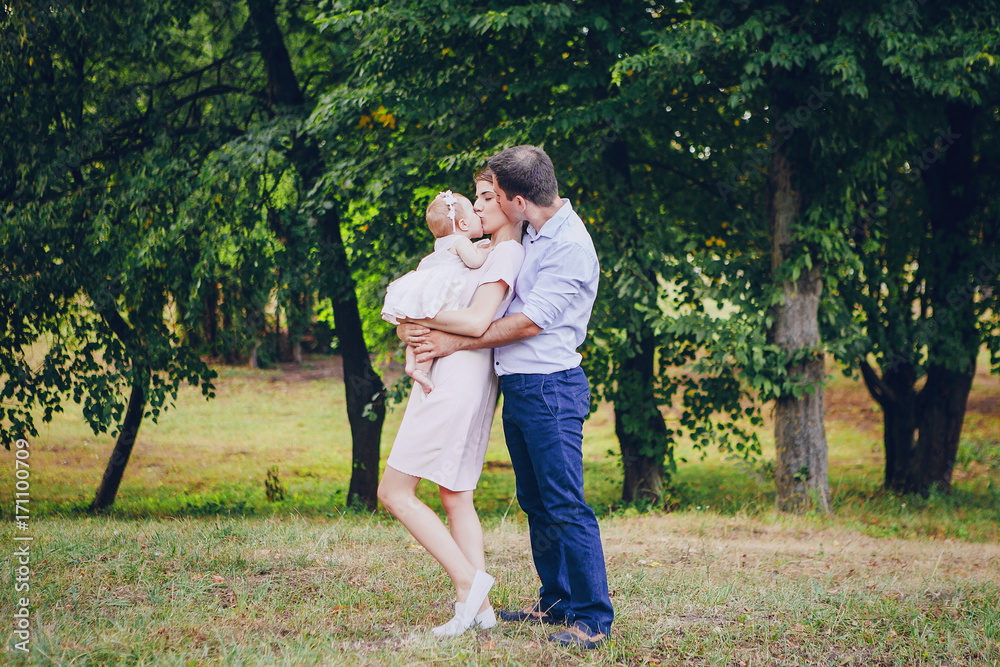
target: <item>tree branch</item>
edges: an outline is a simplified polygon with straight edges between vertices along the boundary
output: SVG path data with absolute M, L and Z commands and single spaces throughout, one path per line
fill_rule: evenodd
M 859 366 L 866 385 L 871 395 L 884 409 L 887 403 L 892 403 L 896 401 L 896 397 L 890 388 L 886 385 L 873 367 L 865 360 L 861 360 Z

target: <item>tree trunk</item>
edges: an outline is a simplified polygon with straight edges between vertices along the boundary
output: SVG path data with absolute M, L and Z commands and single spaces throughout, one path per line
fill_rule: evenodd
M 973 298 L 956 298 L 975 278 L 978 262 L 973 251 L 981 240 L 980 234 L 974 227 L 974 213 L 979 196 L 977 189 L 975 120 L 980 111 L 961 103 L 945 104 L 947 130 L 936 145 L 937 157 L 922 174 L 928 196 L 930 227 L 927 248 L 931 257 L 921 254 L 920 269 L 927 282 L 926 311 L 932 314 L 915 338 L 927 347 L 926 382 L 917 399 L 918 437 L 912 460 L 906 462 L 907 476 L 892 488 L 927 495 L 935 488 L 944 494 L 949 492 L 968 397 L 974 377 L 976 360 L 981 340 L 977 326 L 978 314 Z
M 261 362 L 261 348 L 268 342 L 268 322 L 264 304 L 259 304 L 254 301 L 253 291 L 245 284 L 241 286 L 242 295 L 245 305 L 245 322 L 250 335 L 249 339 L 250 347 L 249 351 L 244 347 L 241 353 L 248 353 L 250 369 L 260 369 L 268 364 Z
M 623 502 L 648 501 L 657 503 L 663 498 L 664 475 L 664 448 L 667 444 L 666 426 L 653 394 L 654 349 L 651 332 L 643 340 L 638 354 L 623 361 L 618 373 L 616 397 L 614 402 L 615 430 L 621 449 L 624 476 L 622 498 Z
M 281 330 L 282 326 L 282 314 L 283 310 L 280 305 L 276 307 L 274 316 L 275 322 L 275 328 L 272 337 L 265 336 L 265 340 L 271 340 L 272 357 L 277 364 L 287 359 L 284 353 Z M 285 311 L 286 315 L 286 327 L 287 325 L 287 311 Z
M 229 364 L 240 363 L 241 353 L 237 345 L 237 335 L 235 321 L 239 313 L 239 290 L 235 284 L 227 283 L 223 292 L 221 327 L 221 351 L 224 361 Z
M 917 394 L 915 390 L 916 372 L 912 364 L 907 362 L 896 361 L 893 366 L 885 369 L 881 378 L 866 361 L 862 360 L 860 365 L 863 377 L 870 394 L 879 404 L 882 409 L 883 419 L 885 462 L 884 484 L 885 488 L 895 488 L 898 480 L 904 480 L 907 476 L 906 466 L 912 457 L 915 446 L 915 432 L 917 424 Z
M 124 420 L 101 482 L 94 499 L 88 508 L 89 513 L 109 508 L 113 505 L 128 462 L 136 440 L 138 431 L 143 417 L 146 400 L 143 388 L 143 378 L 137 374 L 133 382 Z
M 385 387 L 380 377 L 373 369 L 365 341 L 356 295 L 340 233 L 339 216 L 335 208 L 325 212 L 321 227 L 324 262 L 327 266 L 328 291 L 332 300 L 335 328 L 343 363 L 347 409 L 352 435 L 352 472 L 348 493 L 348 504 L 361 503 L 370 510 L 376 509 L 382 425 L 385 417 Z
M 329 210 L 317 211 L 320 233 L 320 257 L 322 280 L 333 304 L 335 328 L 343 360 L 347 409 L 352 435 L 352 473 L 348 493 L 348 504 L 360 503 L 372 510 L 377 507 L 377 491 L 382 427 L 385 416 L 385 388 L 380 377 L 373 369 L 364 337 L 353 278 L 341 236 L 339 214 L 335 206 Z M 273 0 L 248 0 L 248 9 L 260 41 L 260 49 L 267 75 L 267 96 L 270 104 L 279 107 L 304 108 L 305 99 L 298 84 L 276 19 Z M 303 180 L 303 190 L 309 193 L 324 172 L 321 157 L 315 145 L 304 136 L 296 136 L 288 156 Z
M 618 367 L 614 394 L 615 432 L 621 449 L 623 470 L 622 500 L 626 503 L 650 502 L 658 504 L 663 500 L 665 475 L 664 461 L 671 445 L 664 420 L 656 399 L 655 333 L 639 317 L 632 320 L 635 331 L 626 345 L 618 347 L 615 354 Z M 608 143 L 602 155 L 608 192 L 618 192 L 623 200 L 634 193 L 627 141 L 620 138 Z M 632 232 L 642 226 L 636 221 L 622 228 L 618 241 L 623 250 L 644 243 Z M 648 270 L 643 274 L 651 293 L 655 294 L 658 287 L 656 272 Z
M 973 374 L 955 371 L 939 366 L 929 366 L 927 373 L 927 381 L 920 393 L 918 404 L 918 437 L 905 486 L 898 488 L 902 491 L 927 495 L 935 489 L 943 493 L 949 493 L 969 394 L 973 380 Z
M 112 507 L 131 454 L 143 418 L 146 401 L 143 384 L 148 380 L 149 373 L 148 369 L 138 364 L 134 354 L 140 344 L 129 325 L 105 299 L 92 299 L 100 311 L 103 318 L 113 332 L 125 346 L 132 358 L 133 370 L 132 386 L 124 420 L 121 426 L 117 440 L 98 489 L 88 511 L 94 512 Z
M 218 341 L 218 329 L 219 325 L 218 318 L 219 285 L 213 280 L 208 282 L 204 298 L 205 311 L 203 317 L 203 328 L 205 341 L 210 349 L 214 351 Z
M 882 406 L 886 460 L 884 487 L 901 493 L 918 493 L 926 497 L 935 489 L 944 493 L 949 492 L 968 397 L 972 384 L 972 375 L 936 366 L 928 367 L 926 383 L 919 393 L 915 391 L 916 373 L 911 363 L 900 364 L 886 370 L 881 378 L 866 362 L 861 362 L 862 373 L 871 395 Z
M 307 295 L 298 291 L 293 297 L 287 311 L 287 323 L 290 352 L 293 363 L 300 366 L 303 364 L 302 343 L 307 327 L 307 315 L 309 311 Z
M 814 388 L 813 393 L 804 393 L 800 399 L 788 394 L 777 399 L 774 412 L 776 456 L 776 501 L 779 511 L 803 512 L 813 507 L 830 514 L 827 468 L 827 447 L 824 424 L 824 390 L 825 371 L 824 356 L 819 350 L 818 307 L 822 290 L 821 267 L 815 262 L 811 269 L 803 271 L 795 282 L 787 281 L 781 285 L 784 296 L 784 302 L 774 308 L 772 329 L 768 332 L 769 341 L 778 345 L 785 353 L 794 354 L 804 349 L 816 350 L 803 361 L 789 367 L 788 372 Z M 768 218 L 772 248 L 772 271 L 776 272 L 792 251 L 792 229 L 802 209 L 802 194 L 795 184 L 799 170 L 780 147 L 773 152 L 768 173 Z

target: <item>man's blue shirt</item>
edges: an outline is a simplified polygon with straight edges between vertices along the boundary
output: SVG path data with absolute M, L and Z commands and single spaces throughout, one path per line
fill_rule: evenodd
M 495 350 L 495 370 L 497 375 L 550 373 L 570 369 L 579 365 L 582 358 L 576 349 L 584 340 L 597 292 L 600 268 L 592 240 L 584 224 L 567 199 L 563 199 L 563 206 L 537 231 L 529 224 L 522 241 L 525 251 L 524 261 L 515 282 L 514 297 L 505 314 L 522 313 L 543 330 L 537 335 Z

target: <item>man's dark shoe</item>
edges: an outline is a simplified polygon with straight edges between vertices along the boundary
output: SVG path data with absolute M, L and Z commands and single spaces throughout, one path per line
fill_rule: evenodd
M 552 625 L 561 625 L 565 624 L 565 617 L 557 614 L 542 611 L 537 603 L 526 609 L 518 611 L 504 610 L 499 611 L 498 616 L 500 620 L 507 622 L 517 622 L 542 623 Z
M 578 621 L 562 632 L 560 632 L 549 636 L 549 640 L 560 644 L 564 646 L 575 647 L 586 649 L 595 649 L 602 645 L 606 639 L 606 635 L 601 633 L 593 634 L 593 631 L 582 622 Z

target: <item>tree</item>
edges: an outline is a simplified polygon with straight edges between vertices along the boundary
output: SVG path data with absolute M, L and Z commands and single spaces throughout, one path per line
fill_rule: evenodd
M 377 503 L 378 469 L 382 425 L 385 417 L 385 387 L 372 366 L 364 336 L 352 272 L 342 235 L 338 198 L 323 191 L 322 179 L 326 166 L 317 143 L 308 133 L 296 127 L 292 134 L 287 157 L 297 170 L 303 192 L 300 225 L 315 225 L 319 231 L 319 261 L 322 289 L 331 299 L 337 338 L 343 358 L 347 408 L 353 441 L 352 472 L 348 493 L 348 502 L 359 501 L 373 510 Z M 248 8 L 267 76 L 267 99 L 274 113 L 293 114 L 303 118 L 311 109 L 298 83 L 275 10 L 276 3 L 270 0 L 248 0 Z
M 185 208 L 207 149 L 229 137 L 230 127 L 197 123 L 209 98 L 238 90 L 226 84 L 203 81 L 212 76 L 223 79 L 240 55 L 233 51 L 213 60 L 207 52 L 228 36 L 225 12 L 215 35 L 205 33 L 207 14 L 195 3 L 108 4 L 87 11 L 62 4 L 14 3 L 5 7 L 5 25 L 0 83 L 5 102 L 0 120 L 5 128 L 0 194 L 4 202 L 2 226 L 4 333 L 0 356 L 5 381 L 3 417 L 11 424 L 1 430 L 5 446 L 24 433 L 36 434 L 31 408 L 43 408 L 45 421 L 61 409 L 64 396 L 83 404 L 83 414 L 95 432 L 104 432 L 120 421 L 115 446 L 90 510 L 106 509 L 113 502 L 144 416 L 156 417 L 183 382 L 198 385 L 210 397 L 214 373 L 177 337 L 164 315 L 171 302 L 171 287 L 189 271 L 172 250 L 198 244 Z M 177 17 L 179 30 L 162 34 L 125 30 L 128 24 L 167 25 Z M 188 53 L 195 66 L 185 70 L 180 47 L 194 32 L 203 51 Z M 127 408 L 119 396 L 122 387 L 130 387 Z M 42 360 L 34 364 L 35 345 Z
M 984 342 L 990 346 L 993 370 L 998 371 L 996 332 L 1000 266 L 990 251 L 1000 239 L 1000 225 L 995 216 L 997 165 L 996 145 L 998 65 L 996 58 L 998 2 L 965 4 L 959 12 L 927 4 L 906 13 L 876 12 L 860 25 L 866 38 L 858 60 L 876 63 L 882 86 L 872 89 L 872 107 L 883 107 L 888 113 L 857 131 L 875 149 L 859 164 L 845 197 L 857 207 L 851 221 L 852 239 L 864 266 L 857 280 L 844 287 L 843 297 L 856 316 L 865 340 L 846 361 L 859 370 L 884 416 L 885 488 L 927 495 L 933 488 L 948 493 L 978 353 Z
M 5 125 L 34 140 L 26 143 L 5 139 L 1 180 L 4 194 L 5 281 L 0 297 L 13 308 L 3 347 L 4 395 L 16 402 L 4 411 L 12 426 L 3 430 L 6 442 L 21 432 L 34 433 L 31 406 L 44 406 L 48 419 L 67 394 L 85 402 L 85 414 L 96 432 L 108 429 L 124 413 L 121 434 L 94 507 L 107 507 L 113 499 L 147 405 L 153 418 L 181 380 L 200 382 L 208 394 L 212 375 L 196 353 L 223 350 L 234 355 L 249 339 L 254 359 L 270 328 L 265 308 L 276 299 L 275 332 L 283 310 L 294 350 L 318 289 L 331 300 L 335 327 L 345 362 L 348 408 L 355 450 L 349 498 L 374 507 L 384 389 L 368 358 L 338 206 L 348 207 L 351 200 L 325 192 L 323 155 L 301 126 L 311 107 L 297 81 L 286 41 L 290 40 L 309 81 L 332 82 L 348 73 L 324 59 L 347 60 L 344 42 L 320 38 L 312 24 L 310 8 L 291 2 L 279 18 L 275 3 L 251 1 L 245 6 L 180 1 L 163 5 L 109 5 L 84 12 L 67 7 L 16 3 L 4 11 L 13 31 L 3 45 L 12 57 L 4 59 Z M 40 372 L 32 368 L 25 349 L 36 342 L 47 348 Z M 133 387 L 127 410 L 117 397 L 117 387 L 126 380 Z M 14 242 L 37 248 L 37 254 L 16 257 Z M 264 61 L 263 79 L 252 64 Z M 341 142 L 326 149 L 335 156 Z
M 687 217 L 671 196 L 692 180 L 670 163 L 661 169 L 664 139 L 656 124 L 663 116 L 644 117 L 629 106 L 636 100 L 619 98 L 612 83 L 612 69 L 620 55 L 638 47 L 646 31 L 667 21 L 652 16 L 643 3 L 494 5 L 490 10 L 456 7 L 436 2 L 346 6 L 322 16 L 320 25 L 329 31 L 355 25 L 364 59 L 352 84 L 356 98 L 339 89 L 320 105 L 314 117 L 328 138 L 336 133 L 325 125 L 325 115 L 350 103 L 366 108 L 358 124 L 372 146 L 355 159 L 365 165 L 364 178 L 340 181 L 362 190 L 378 211 L 373 253 L 400 252 L 405 260 L 414 254 L 413 199 L 467 179 L 495 150 L 518 143 L 543 144 L 556 164 L 562 190 L 593 229 L 604 272 L 603 283 L 584 357 L 596 394 L 613 400 L 626 477 L 623 494 L 628 501 L 657 499 L 663 490 L 665 460 L 673 466 L 672 443 L 686 431 L 703 445 L 722 440 L 734 419 L 711 420 L 716 409 L 726 417 L 742 413 L 739 386 L 730 368 L 721 364 L 681 374 L 671 373 L 669 367 L 695 361 L 700 331 L 688 321 L 676 327 L 664 327 L 661 306 L 669 280 L 692 286 L 684 294 L 685 306 L 696 302 L 701 276 L 683 259 L 686 245 L 702 238 L 700 229 L 689 223 L 682 234 L 663 224 L 666 206 L 676 218 Z M 676 399 L 683 409 L 679 428 L 667 427 L 659 407 Z
M 986 199 L 977 197 L 976 163 L 991 175 L 991 160 L 980 161 L 969 148 L 981 136 L 991 136 L 988 121 L 976 124 L 977 106 L 989 107 L 997 69 L 990 49 L 996 42 L 995 3 L 974 3 L 959 10 L 921 8 L 915 3 L 879 3 L 835 8 L 777 2 L 745 4 L 738 9 L 721 4 L 702 4 L 643 55 L 619 63 L 619 70 L 646 68 L 677 83 L 703 83 L 734 92 L 732 122 L 740 123 L 745 98 L 752 104 L 741 120 L 763 117 L 771 126 L 761 139 L 743 138 L 751 158 L 717 181 L 721 193 L 741 200 L 758 168 L 767 170 L 766 195 L 770 233 L 773 295 L 768 326 L 770 342 L 779 343 L 776 369 L 794 381 L 775 393 L 778 505 L 807 505 L 810 486 L 817 489 L 822 507 L 826 474 L 812 478 L 824 461 L 819 330 L 827 348 L 850 368 L 859 368 L 885 410 L 888 487 L 926 492 L 931 482 L 948 486 L 976 354 L 985 334 L 995 327 L 987 291 L 975 291 L 976 243 L 995 239 Z M 972 143 L 943 146 L 926 142 L 949 124 Z M 907 193 L 901 173 L 926 181 L 929 194 Z M 680 77 L 668 75 L 671 64 L 693 62 Z M 865 356 L 870 351 L 882 366 L 881 376 Z M 926 372 L 927 385 L 917 394 L 914 384 Z M 892 209 L 884 224 L 874 218 L 888 208 Z M 913 224 L 929 210 L 925 228 Z M 927 150 L 934 167 L 919 158 Z M 921 434 L 914 446 L 915 426 Z
M 718 218 L 714 225 L 729 229 L 727 239 L 734 248 L 707 269 L 719 298 L 738 309 L 753 332 L 749 340 L 726 349 L 709 344 L 715 364 L 730 358 L 746 388 L 764 399 L 774 399 L 777 504 L 780 509 L 801 511 L 811 506 L 829 512 L 823 404 L 824 350 L 819 334 L 819 313 L 824 287 L 835 279 L 825 268 L 845 253 L 828 228 L 815 224 L 827 202 L 830 152 L 815 134 L 832 127 L 820 112 L 826 104 L 828 42 L 834 38 L 829 16 L 814 8 L 795 14 L 786 3 L 743 4 L 738 10 L 723 3 L 679 5 L 671 28 L 654 37 L 646 50 L 616 65 L 627 95 L 648 97 L 655 90 L 659 104 L 692 105 L 694 98 L 710 110 L 699 115 L 725 118 L 724 129 L 701 138 L 709 178 L 699 180 L 702 185 L 714 182 L 716 191 L 736 211 L 701 210 Z M 730 322 L 714 322 L 713 330 L 730 326 Z

